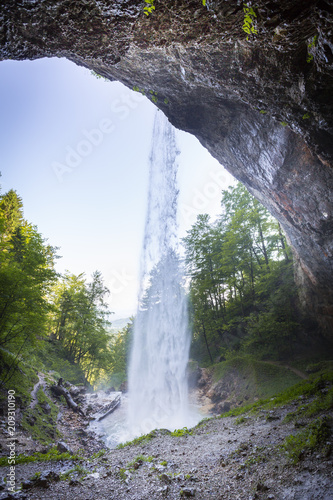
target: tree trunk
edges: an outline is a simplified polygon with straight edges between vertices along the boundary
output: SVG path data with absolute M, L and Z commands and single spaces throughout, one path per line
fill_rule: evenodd
M 64 397 L 69 408 L 71 408 L 74 412 L 79 413 L 84 416 L 84 413 L 74 401 L 68 390 L 62 385 L 62 378 L 60 378 L 58 382 L 58 385 L 52 385 L 51 388 L 51 393 L 52 391 L 55 396 L 64 396 Z

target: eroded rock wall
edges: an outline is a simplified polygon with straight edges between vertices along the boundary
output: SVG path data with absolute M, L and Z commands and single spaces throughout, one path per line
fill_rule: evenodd
M 244 31 L 244 3 L 236 0 L 207 1 L 208 9 L 198 0 L 155 1 L 156 10 L 148 17 L 143 14 L 144 2 L 132 0 L 107 1 L 75 0 L 6 1 L 1 7 L 0 57 L 19 59 L 58 56 L 66 57 L 109 78 L 121 81 L 130 88 L 137 87 L 149 96 L 154 92 L 154 99 L 175 126 L 191 133 L 279 219 L 294 249 L 297 265 L 297 279 L 303 285 L 301 300 L 306 309 L 319 319 L 327 336 L 333 333 L 333 168 L 333 113 L 332 84 L 333 54 L 332 23 L 333 2 L 329 0 L 260 0 L 250 3 L 255 13 L 251 18 L 251 25 L 257 33 L 247 35 Z

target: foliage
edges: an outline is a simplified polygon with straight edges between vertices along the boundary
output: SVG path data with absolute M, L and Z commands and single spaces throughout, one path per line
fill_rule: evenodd
M 35 462 L 58 461 L 73 460 L 71 461 L 80 460 L 84 458 L 79 454 L 71 454 L 67 452 L 63 453 L 59 452 L 57 448 L 53 447 L 46 453 L 41 453 L 37 452 L 31 455 L 23 454 L 16 456 L 15 460 L 16 464 Z M 8 466 L 8 457 L 0 457 L 0 466 Z
M 55 339 L 47 338 L 41 344 L 38 351 L 38 357 L 42 362 L 44 369 L 52 373 L 53 377 L 57 380 L 61 378 L 75 385 L 84 384 L 85 380 L 85 375 L 83 370 L 79 364 L 73 363 L 69 356 L 68 352 L 61 342 Z
M 116 448 L 119 449 L 121 449 L 128 446 L 133 446 L 139 444 L 144 444 L 150 441 L 156 435 L 155 431 L 151 431 L 150 433 L 146 434 L 127 442 L 118 444 Z
M 262 357 L 283 357 L 291 353 L 298 326 L 296 307 L 296 288 L 294 284 L 291 255 L 281 228 L 264 207 L 239 184 L 222 193 L 222 215 L 215 223 L 211 223 L 208 215 L 199 215 L 196 222 L 183 240 L 186 252 L 187 272 L 190 283 L 191 319 L 193 334 L 191 357 L 202 363 L 213 363 L 214 357 L 229 351 L 249 353 Z
M 171 431 L 171 436 L 176 437 L 180 437 L 186 435 L 190 435 L 193 433 L 186 427 L 185 427 L 181 429 L 177 429 L 172 432 Z
M 328 417 L 324 416 L 317 419 L 312 422 L 304 429 L 295 435 L 291 435 L 286 438 L 282 446 L 282 447 L 287 453 L 292 463 L 296 464 L 303 458 L 304 454 L 310 451 L 319 450 L 317 449 L 325 450 L 325 444 L 331 436 L 330 421 L 329 423 Z
M 0 353 L 0 370 L 1 374 L 11 373 L 10 374 L 9 388 L 15 391 L 15 396 L 19 404 L 25 405 L 25 406 L 29 404 L 31 400 L 31 392 L 34 386 L 34 384 L 38 382 L 38 378 L 35 369 L 30 365 L 23 362 L 21 358 L 17 359 L 15 355 L 1 348 Z
M 60 480 L 66 480 L 70 479 L 74 476 L 72 475 L 78 476 L 82 479 L 86 477 L 89 472 L 89 470 L 85 468 L 81 465 L 77 463 L 74 467 L 68 470 L 64 473 L 60 473 Z
M 323 373 L 319 376 L 313 376 L 306 380 L 292 386 L 272 398 L 262 399 L 248 405 L 244 405 L 233 409 L 228 412 L 222 414 L 221 418 L 232 416 L 245 415 L 243 414 L 256 412 L 259 408 L 264 409 L 269 409 L 283 406 L 293 401 L 298 401 L 300 407 L 306 410 L 306 406 L 304 398 L 316 396 L 316 400 L 320 400 L 323 396 L 321 390 L 324 383 L 333 384 L 333 372 L 329 372 Z M 311 417 L 321 412 L 323 408 L 319 405 L 317 409 L 318 413 L 311 411 Z
M 150 463 L 153 461 L 153 457 L 151 456 L 146 456 L 141 454 L 137 456 L 131 461 L 127 464 L 127 468 L 131 468 L 136 469 L 138 465 L 143 464 L 141 463 L 146 462 Z
M 26 221 L 23 216 L 23 202 L 15 191 L 11 190 L 0 198 L 0 350 L 1 382 L 4 387 L 17 388 L 19 397 L 26 403 L 30 400 L 31 382 L 36 378 L 35 374 L 22 381 L 24 373 L 28 371 L 27 365 L 22 365 L 22 356 L 40 370 L 45 367 L 76 383 L 85 382 L 95 383 L 100 375 L 108 370 L 112 358 L 109 347 L 108 318 L 109 313 L 105 301 L 108 291 L 99 272 L 93 274 L 91 282 L 87 282 L 83 274 L 76 276 L 67 273 L 60 277 L 55 271 L 56 248 L 48 245 L 36 227 Z
M 126 378 L 127 369 L 129 357 L 131 340 L 133 335 L 133 330 L 134 326 L 133 322 L 133 318 L 130 318 L 130 322 L 126 326 L 111 337 L 110 341 L 109 346 L 111 353 L 112 360 L 109 373 L 111 374 L 109 380 L 111 384 L 116 386 L 118 385 L 116 382 L 122 383 Z
M 58 433 L 56 425 L 57 422 L 58 408 L 45 394 L 42 388 L 40 388 L 37 393 L 38 402 L 33 409 L 29 407 L 24 412 L 21 424 L 23 429 L 29 432 L 33 439 L 37 440 L 43 444 L 48 444 L 54 441 Z M 48 408 L 48 412 L 45 411 L 45 404 Z
M 310 43 L 308 44 L 307 48 L 308 52 L 307 57 L 307 63 L 309 63 L 313 60 L 314 56 L 313 55 L 310 51 L 312 49 L 316 47 L 318 39 L 318 35 L 315 35 L 312 39 Z
M 144 13 L 148 16 L 155 10 L 154 1 L 156 0 L 145 0 L 146 5 L 144 7 Z
M 0 198 L 0 206 L 0 347 L 12 352 L 15 356 L 12 363 L 2 375 L 2 384 L 8 382 L 12 376 L 21 354 L 30 351 L 38 345 L 40 338 L 46 335 L 46 321 L 51 307 L 48 298 L 50 288 L 57 276 L 54 270 L 54 260 L 56 256 L 56 249 L 46 244 L 42 236 L 38 233 L 37 228 L 23 219 L 22 201 L 15 191 L 11 190 Z
M 140 93 L 144 96 L 151 99 L 150 100 L 154 103 L 157 104 L 158 100 L 158 94 L 156 91 L 152 90 L 147 91 L 143 88 L 139 88 L 137 85 L 133 86 L 133 90 Z M 170 101 L 166 98 L 163 99 L 164 104 L 168 104 L 169 102 Z
M 245 3 L 243 8 L 244 14 L 244 22 L 242 27 L 243 31 L 249 35 L 252 34 L 254 35 L 258 33 L 254 26 L 254 21 L 257 16 L 255 12 L 252 7 L 250 7 L 246 4 Z M 248 41 L 248 36 L 247 39 Z
M 104 81 L 108 83 L 111 81 L 109 80 L 103 76 L 93 70 L 90 71 L 90 72 L 95 78 L 104 80 Z
M 268 398 L 273 396 L 296 384 L 300 380 L 299 376 L 295 374 L 286 368 L 262 361 L 259 361 L 250 356 L 236 356 L 214 365 L 210 369 L 213 381 L 223 380 L 229 388 L 229 392 L 233 391 L 234 399 L 239 402 L 245 399 L 245 397 L 253 399 L 258 398 Z
M 83 274 L 76 276 L 68 273 L 59 280 L 52 291 L 52 301 L 54 313 L 50 319 L 51 338 L 61 343 L 67 353 L 67 357 L 71 362 L 79 365 L 85 374 L 85 379 L 92 384 L 96 382 L 103 370 L 107 369 L 112 360 L 108 344 L 110 339 L 107 330 L 109 323 L 107 319 L 109 314 L 104 298 L 109 293 L 103 282 L 101 274 L 97 270 L 92 277 L 92 281 L 88 284 Z

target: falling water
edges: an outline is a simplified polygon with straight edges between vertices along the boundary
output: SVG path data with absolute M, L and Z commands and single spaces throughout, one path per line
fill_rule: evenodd
M 178 198 L 177 179 L 177 148 L 174 130 L 162 112 L 157 112 L 154 124 L 150 163 L 150 177 L 148 203 L 141 269 L 141 289 L 139 295 L 139 305 L 134 327 L 134 336 L 129 373 L 129 402 L 128 423 L 132 436 L 143 434 L 155 428 L 165 428 L 174 429 L 188 425 L 188 402 L 186 368 L 188 360 L 190 339 L 189 335 L 187 303 L 182 284 L 183 276 L 177 252 L 177 202 Z

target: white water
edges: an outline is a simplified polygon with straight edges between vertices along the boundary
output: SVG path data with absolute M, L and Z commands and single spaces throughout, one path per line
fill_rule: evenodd
M 157 112 L 154 124 L 150 163 L 150 177 L 148 203 L 141 269 L 141 289 L 139 295 L 139 304 L 134 329 L 134 337 L 129 372 L 128 427 L 130 436 L 135 437 L 157 428 L 167 428 L 172 430 L 196 423 L 198 418 L 193 421 L 193 414 L 189 411 L 186 372 L 189 352 L 190 338 L 188 326 L 188 314 L 186 297 L 182 286 L 183 276 L 177 253 L 177 201 L 178 197 L 177 180 L 177 148 L 174 130 L 162 112 Z

